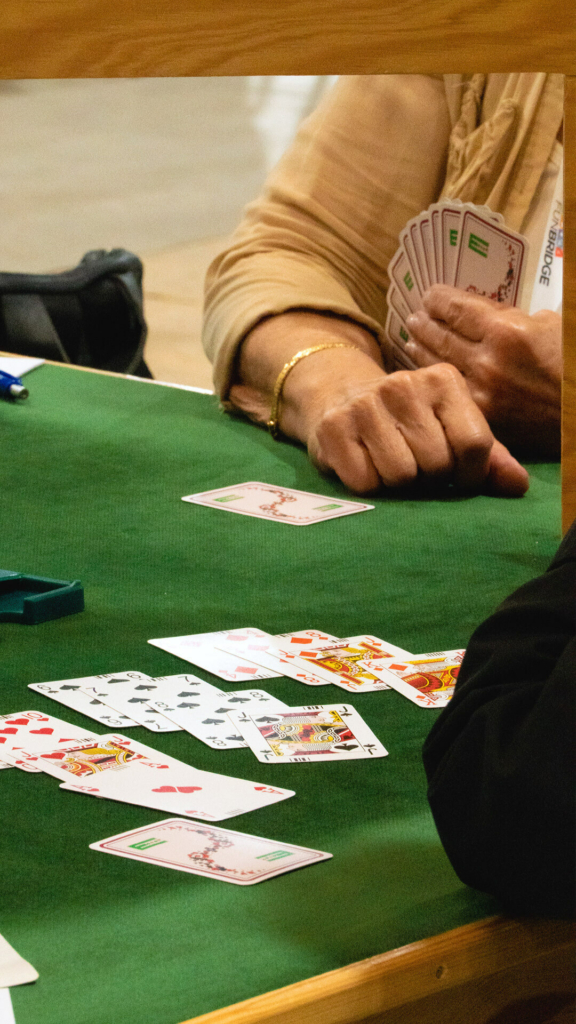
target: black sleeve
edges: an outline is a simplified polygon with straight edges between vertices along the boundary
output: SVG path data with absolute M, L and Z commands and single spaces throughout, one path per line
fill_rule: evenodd
M 575 729 L 574 700 L 576 684 L 576 527 L 574 523 L 547 572 L 514 592 L 472 635 L 462 666 L 452 701 L 437 719 L 424 745 L 423 757 L 429 785 L 428 798 L 440 837 L 457 875 L 466 883 L 496 896 L 511 913 L 565 918 L 575 916 Z

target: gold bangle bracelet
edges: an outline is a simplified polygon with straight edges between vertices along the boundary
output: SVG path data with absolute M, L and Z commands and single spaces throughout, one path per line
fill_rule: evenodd
M 274 387 L 271 409 L 267 427 L 273 438 L 277 440 L 280 432 L 279 421 L 279 405 L 283 387 L 286 379 L 289 373 L 300 360 L 319 351 L 327 349 L 346 348 L 352 348 L 357 349 L 358 347 L 349 343 L 335 343 L 327 343 L 307 348 L 296 353 L 289 362 L 285 364 L 277 378 Z

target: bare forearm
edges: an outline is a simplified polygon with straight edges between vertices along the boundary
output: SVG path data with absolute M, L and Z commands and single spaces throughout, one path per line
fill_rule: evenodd
M 339 377 L 349 385 L 351 376 L 363 381 L 371 376 L 384 374 L 380 349 L 372 334 L 358 325 L 337 317 L 303 311 L 294 311 L 269 318 L 258 325 L 248 334 L 240 349 L 236 370 L 236 380 L 230 391 L 230 399 L 234 406 L 258 423 L 266 422 L 269 417 L 274 385 L 284 365 L 299 351 L 318 345 L 340 343 L 352 346 L 357 349 L 327 349 L 306 358 L 296 365 L 287 378 L 282 395 L 281 427 L 284 433 L 305 442 L 307 438 L 307 409 L 318 402 L 328 385 L 332 393 Z

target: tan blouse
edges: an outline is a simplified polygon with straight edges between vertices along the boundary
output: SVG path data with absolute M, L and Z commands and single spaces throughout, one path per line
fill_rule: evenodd
M 442 196 L 488 205 L 503 214 L 507 226 L 522 231 L 552 153 L 563 116 L 563 76 L 554 74 L 515 74 L 422 76 L 408 75 L 354 76 L 340 78 L 310 117 L 303 122 L 291 147 L 270 174 L 261 197 L 249 205 L 229 247 L 213 262 L 207 274 L 203 344 L 214 366 L 215 389 L 226 401 L 236 349 L 249 331 L 264 317 L 296 308 L 333 312 L 348 317 L 375 333 L 385 355 L 388 344 L 384 333 L 388 279 L 386 268 L 398 245 L 398 234 L 407 221 Z

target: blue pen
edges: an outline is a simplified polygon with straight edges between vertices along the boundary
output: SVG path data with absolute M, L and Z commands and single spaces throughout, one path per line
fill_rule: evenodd
M 18 398 L 22 399 L 27 398 L 29 394 L 28 390 L 23 384 L 21 380 L 4 371 L 0 370 L 0 397 L 8 399 L 13 399 Z

